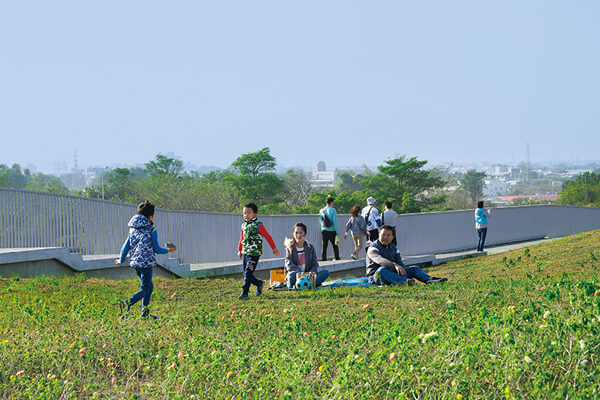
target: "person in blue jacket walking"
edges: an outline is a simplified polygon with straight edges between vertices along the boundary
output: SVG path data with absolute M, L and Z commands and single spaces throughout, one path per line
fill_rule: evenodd
M 484 202 L 479 200 L 477 207 L 475 211 L 475 226 L 477 231 L 478 237 L 477 251 L 479 252 L 483 251 L 487 233 L 487 218 L 491 216 L 491 210 L 484 209 Z
M 121 300 L 120 304 L 123 311 L 129 311 L 131 307 L 140 300 L 142 300 L 142 309 L 141 318 L 151 317 L 156 320 L 156 316 L 150 314 L 149 305 L 154 286 L 152 282 L 153 268 L 156 264 L 156 258 L 155 253 L 160 254 L 165 254 L 176 250 L 175 247 L 164 248 L 159 245 L 157 232 L 154 226 L 154 215 L 155 207 L 150 202 L 146 201 L 138 205 L 138 213 L 131 218 L 128 224 L 129 229 L 129 234 L 121 250 L 120 258 L 115 260 L 116 265 L 122 264 L 125 260 L 129 252 L 130 256 L 130 266 L 135 269 L 136 274 L 140 280 L 140 290 L 127 299 Z

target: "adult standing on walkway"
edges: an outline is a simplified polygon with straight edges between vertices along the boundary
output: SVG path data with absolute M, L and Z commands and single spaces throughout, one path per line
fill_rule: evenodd
M 365 243 L 367 234 L 367 228 L 366 223 L 363 217 L 359 214 L 361 209 L 358 205 L 354 205 L 350 211 L 351 216 L 346 224 L 346 229 L 344 235 L 344 239 L 346 239 L 348 231 L 350 231 L 354 242 L 355 248 L 350 257 L 355 260 L 357 260 L 360 251 Z
M 393 238 L 392 243 L 397 246 L 396 222 L 396 218 L 398 214 L 392 209 L 393 205 L 390 201 L 385 201 L 385 210 L 382 214 L 382 224 L 391 226 L 393 229 L 393 233 L 394 237 Z
M 484 201 L 479 201 L 477 207 L 475 211 L 475 226 L 477 231 L 478 237 L 477 251 L 479 252 L 483 251 L 487 233 L 487 218 L 491 216 L 491 211 L 489 208 L 488 210 L 484 209 Z
M 331 242 L 334 252 L 335 259 L 339 261 L 339 246 L 338 248 L 339 239 L 336 240 L 336 237 L 339 233 L 337 221 L 337 214 L 336 210 L 333 206 L 335 200 L 331 197 L 326 198 L 326 207 L 320 210 L 320 218 L 322 237 L 322 253 L 321 260 L 326 261 L 328 243 Z
M 367 224 L 368 233 L 368 237 L 370 241 L 374 241 L 378 239 L 378 235 L 379 229 L 382 224 L 379 211 L 375 206 L 376 200 L 372 197 L 367 197 L 367 206 L 363 208 L 361 213 Z
M 298 272 L 314 272 L 316 275 L 316 286 L 320 286 L 329 276 L 329 272 L 324 269 L 320 271 L 317 259 L 317 254 L 313 245 L 306 240 L 307 228 L 305 224 L 299 222 L 294 225 L 292 233 L 292 238 L 286 238 L 284 244 L 286 251 L 285 266 L 287 287 L 290 289 L 294 289 L 297 279 Z

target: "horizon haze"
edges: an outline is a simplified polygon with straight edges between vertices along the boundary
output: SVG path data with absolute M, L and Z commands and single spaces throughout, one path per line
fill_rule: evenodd
M 81 166 L 146 163 L 158 153 L 170 152 L 193 164 L 226 167 L 240 155 L 268 146 L 280 165 L 312 165 L 322 159 L 329 165 L 376 165 L 401 153 L 434 163 L 525 162 L 528 142 L 531 162 L 554 160 L 572 162 L 597 159 L 600 99 L 600 55 L 595 51 L 600 33 L 600 2 L 539 1 L 494 3 L 471 1 L 418 3 L 386 1 L 374 4 L 351 1 L 284 3 L 272 1 L 220 3 L 183 2 L 169 5 L 155 1 L 80 3 L 61 1 L 35 4 L 14 2 L 2 4 L 0 16 L 0 131 L 4 140 L 0 150 L 0 164 L 33 163 L 46 172 L 55 162 L 72 162 L 75 150 Z

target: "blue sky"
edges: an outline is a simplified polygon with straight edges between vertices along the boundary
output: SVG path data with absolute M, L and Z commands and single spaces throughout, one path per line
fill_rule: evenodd
M 2 137 L 0 163 L 49 165 L 56 160 L 72 160 L 75 149 L 82 165 L 146 162 L 159 152 L 173 152 L 192 164 L 228 166 L 238 155 L 268 146 L 282 165 L 311 165 L 321 159 L 332 165 L 373 165 L 399 153 L 435 162 L 518 161 L 525 158 L 525 143 L 530 142 L 532 160 L 597 160 L 600 141 L 600 51 L 600 1 L 478 1 L 306 1 L 300 2 L 266 1 L 212 2 L 102 1 L 3 2 L 0 6 L 0 130 Z

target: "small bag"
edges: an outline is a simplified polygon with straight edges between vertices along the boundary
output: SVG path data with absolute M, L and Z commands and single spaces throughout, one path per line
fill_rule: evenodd
M 328 228 L 332 226 L 333 224 L 331 220 L 327 217 L 323 211 L 321 214 L 321 219 L 322 219 L 325 226 L 326 227 Z

